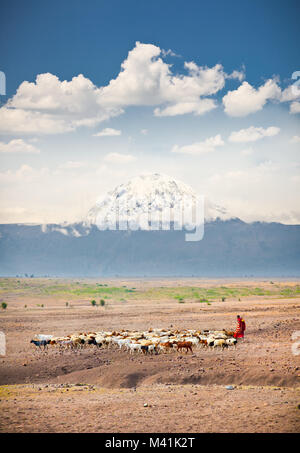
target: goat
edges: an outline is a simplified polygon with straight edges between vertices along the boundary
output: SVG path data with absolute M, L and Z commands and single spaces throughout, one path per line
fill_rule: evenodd
M 41 341 L 33 340 L 33 339 L 29 342 L 32 343 L 37 347 L 41 348 L 41 346 L 43 346 L 45 351 L 45 348 L 47 348 L 47 344 L 48 346 L 50 340 L 39 340 Z
M 188 341 L 183 341 L 185 342 L 177 342 L 177 351 L 181 350 L 182 349 L 186 349 L 186 355 L 189 350 L 190 350 L 192 354 L 193 353 L 192 346 L 192 342 Z

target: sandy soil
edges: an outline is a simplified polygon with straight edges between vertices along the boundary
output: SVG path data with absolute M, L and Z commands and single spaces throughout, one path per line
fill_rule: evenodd
M 6 333 L 7 355 L 0 358 L 0 432 L 228 432 L 300 432 L 300 357 L 292 354 L 292 333 L 300 328 L 300 299 L 253 297 L 215 302 L 211 305 L 191 303 L 180 304 L 171 300 L 138 300 L 112 304 L 105 308 L 90 307 L 85 301 L 74 301 L 73 308 L 65 308 L 65 299 L 56 297 L 23 297 L 13 293 L 9 295 L 9 310 L 0 313 L 0 330 Z M 60 353 L 52 348 L 45 352 L 36 351 L 28 341 L 37 333 L 61 335 L 80 331 L 160 327 L 233 329 L 237 313 L 245 317 L 247 329 L 245 338 L 236 347 L 223 351 L 195 348 L 193 354 L 172 353 L 155 356 L 134 355 L 115 349 L 97 349 L 93 346 L 81 351 Z M 148 281 L 130 281 L 130 284 L 154 286 L 190 284 L 190 280 L 157 280 Z M 193 281 L 192 285 L 225 285 L 228 281 Z M 252 281 L 252 285 L 263 286 L 264 282 Z M 234 385 L 234 390 L 227 390 L 225 385 Z M 35 307 L 38 303 L 46 305 L 43 309 Z

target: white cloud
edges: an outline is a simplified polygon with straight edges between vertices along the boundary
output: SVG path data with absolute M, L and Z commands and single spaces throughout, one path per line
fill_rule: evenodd
M 27 143 L 22 139 L 14 139 L 7 143 L 1 142 L 0 143 L 0 153 L 30 153 L 37 154 L 41 151 L 34 146 L 28 143 Z
M 0 133 L 21 133 L 54 134 L 68 132 L 72 131 L 81 126 L 92 127 L 109 118 L 119 114 L 123 111 L 114 107 L 102 106 L 99 100 L 101 90 L 95 86 L 92 82 L 81 74 L 69 81 L 60 81 L 55 75 L 48 73 L 37 75 L 36 81 L 32 83 L 25 81 L 20 85 L 15 95 L 0 110 Z
M 181 57 L 181 55 L 175 53 L 170 49 L 167 50 L 167 51 L 163 49 L 161 50 L 163 57 L 164 55 L 164 57 L 169 55 L 173 57 Z
M 166 63 L 163 58 L 169 55 L 174 55 L 169 51 L 163 51 L 158 46 L 137 42 L 121 65 L 121 70 L 115 79 L 111 80 L 106 87 L 97 87 L 87 78 L 80 74 L 69 81 L 60 81 L 58 77 L 50 73 L 41 74 L 37 75 L 35 82 L 24 81 L 18 88 L 16 93 L 0 110 L 0 133 L 21 133 L 54 134 L 74 131 L 79 127 L 94 127 L 103 121 L 123 113 L 125 108 L 129 106 L 156 106 L 155 115 L 160 116 L 171 116 L 189 113 L 200 115 L 216 107 L 216 102 L 206 97 L 214 95 L 224 87 L 227 78 L 243 79 L 243 73 L 235 70 L 229 75 L 224 72 L 222 65 L 218 64 L 210 68 L 205 66 L 199 66 L 194 62 L 184 62 L 185 75 L 172 72 L 172 65 Z
M 300 98 L 300 90 L 295 87 L 296 86 L 291 85 L 287 87 L 287 88 L 283 90 L 280 98 L 280 102 L 286 102 L 293 101 Z
M 300 136 L 294 135 L 296 136 L 294 136 L 290 139 L 289 143 L 294 144 L 300 143 Z
M 147 129 L 143 129 L 139 132 L 143 135 L 147 135 L 148 134 L 148 130 Z
M 63 119 L 44 113 L 28 110 L 7 108 L 6 106 L 0 108 L 0 133 L 9 134 L 56 134 L 68 132 L 74 130 L 74 126 Z
M 294 114 L 299 113 L 300 113 L 300 102 L 295 101 L 290 104 L 290 113 Z
M 203 99 L 196 102 L 180 102 L 176 104 L 171 105 L 163 109 L 157 108 L 154 111 L 155 116 L 161 117 L 166 116 L 174 116 L 186 114 L 190 113 L 194 113 L 196 115 L 200 115 L 205 113 L 217 107 L 216 101 L 209 99 Z
M 115 152 L 107 154 L 104 158 L 105 163 L 106 162 L 120 164 L 124 164 L 132 162 L 136 160 L 136 159 L 133 155 L 127 154 L 122 154 Z
M 0 183 L 29 183 L 34 180 L 42 178 L 50 172 L 47 168 L 35 169 L 30 166 L 26 164 L 22 164 L 20 168 L 15 171 L 8 170 L 0 173 Z
M 256 89 L 251 86 L 248 82 L 244 81 L 237 90 L 229 91 L 223 98 L 224 110 L 229 116 L 240 117 L 245 116 L 251 113 L 254 113 L 262 109 L 268 100 L 279 100 L 281 95 L 281 90 L 274 79 L 270 79 L 265 82 L 265 84 Z
M 222 140 L 221 135 L 217 134 L 215 137 L 211 137 L 202 142 L 197 142 L 190 145 L 186 145 L 182 146 L 174 145 L 171 151 L 171 152 L 175 153 L 188 154 L 197 155 L 205 153 L 214 152 L 215 148 L 216 147 L 224 145 L 224 141 Z
M 234 70 L 231 74 L 226 77 L 229 79 L 238 79 L 241 83 L 242 79 L 243 81 L 245 77 L 245 69 L 244 67 L 242 71 L 240 71 Z
M 195 62 L 185 62 L 184 67 L 188 75 L 173 74 L 170 66 L 162 60 L 163 53 L 159 47 L 151 44 L 144 44 L 137 42 L 135 48 L 130 51 L 127 58 L 121 65 L 122 70 L 115 79 L 111 80 L 109 84 L 101 89 L 101 102 L 105 105 L 123 107 L 131 105 L 165 106 L 161 109 L 157 109 L 154 113 L 158 116 L 174 115 L 186 113 L 200 114 L 215 107 L 215 103 L 211 100 L 205 103 L 203 97 L 213 95 L 224 87 L 227 75 L 223 70 L 222 65 L 218 64 L 211 68 L 198 66 Z
M 265 129 L 261 127 L 257 127 L 251 126 L 251 127 L 237 131 L 232 132 L 229 137 L 229 141 L 234 142 L 253 142 L 261 139 L 265 137 L 271 137 L 276 135 L 280 132 L 280 128 L 276 127 L 269 127 Z
M 111 128 L 106 128 L 101 131 L 95 134 L 92 135 L 97 137 L 104 136 L 120 136 L 122 131 Z

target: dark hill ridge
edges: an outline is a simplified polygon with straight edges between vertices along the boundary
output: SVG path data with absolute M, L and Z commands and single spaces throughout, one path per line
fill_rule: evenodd
M 203 241 L 196 242 L 185 242 L 185 231 L 100 231 L 94 225 L 88 232 L 81 223 L 66 226 L 56 225 L 49 225 L 44 233 L 40 225 L 10 224 L 0 224 L 0 276 L 9 276 L 32 274 L 39 276 L 87 276 L 91 277 L 108 276 L 194 276 L 212 277 L 225 276 L 300 276 L 300 225 L 285 225 L 278 223 L 266 223 L 256 222 L 248 224 L 238 219 L 232 219 L 225 221 L 218 220 L 206 223 Z M 53 230 L 56 228 L 64 228 L 68 235 Z M 74 237 L 74 229 L 83 235 L 79 237 Z

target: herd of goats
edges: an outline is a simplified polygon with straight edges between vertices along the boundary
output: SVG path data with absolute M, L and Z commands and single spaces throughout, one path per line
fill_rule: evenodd
M 220 348 L 223 350 L 231 346 L 236 347 L 237 341 L 234 337 L 234 332 L 223 330 L 180 330 L 154 329 L 151 328 L 144 332 L 126 330 L 107 332 L 108 331 L 90 332 L 83 332 L 63 337 L 55 337 L 51 335 L 46 335 L 38 334 L 31 342 L 37 347 L 47 349 L 48 346 L 57 348 L 61 351 L 68 350 L 72 350 L 76 351 L 93 345 L 98 348 L 105 347 L 109 348 L 113 347 L 125 350 L 131 353 L 139 352 L 145 354 L 154 354 L 170 352 L 175 350 L 178 351 L 193 352 L 193 347 L 214 348 Z

